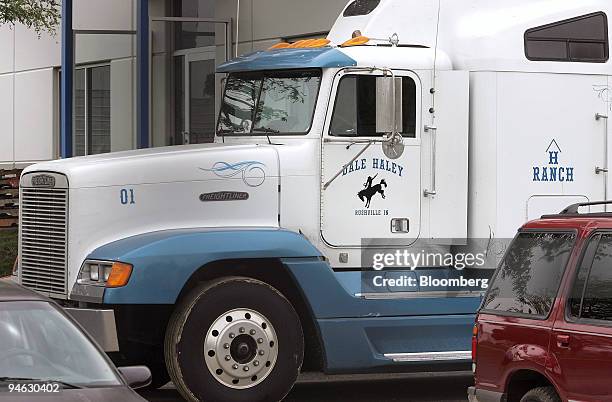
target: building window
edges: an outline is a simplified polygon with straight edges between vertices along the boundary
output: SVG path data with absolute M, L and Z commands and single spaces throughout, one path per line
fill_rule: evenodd
M 74 155 L 79 156 L 111 152 L 111 114 L 110 65 L 91 66 L 79 67 L 75 69 L 74 78 L 75 95 L 74 100 Z
M 184 22 L 178 22 L 174 23 L 175 50 L 196 48 L 210 46 L 215 46 L 215 36 L 216 24 L 208 22 L 200 22 L 186 21 Z M 173 9 L 173 15 L 177 17 L 196 18 L 206 18 L 215 19 L 215 2 L 208 0 L 179 0 L 171 2 Z
M 609 57 L 608 22 L 606 14 L 602 12 L 590 14 L 538 27 L 530 29 L 525 33 L 525 52 L 527 59 L 535 61 L 551 61 L 584 62 L 602 63 L 607 61 Z
M 384 135 L 376 130 L 377 102 L 376 96 L 371 96 L 377 93 L 377 76 L 351 75 L 342 78 L 338 86 L 334 111 L 330 128 L 330 135 L 343 137 L 362 136 L 374 137 Z M 416 137 L 416 85 L 414 80 L 409 77 L 402 77 L 401 92 L 402 104 L 401 129 L 403 137 Z
M 366 15 L 370 13 L 380 4 L 380 0 L 355 0 L 345 9 L 343 15 L 344 17 L 357 16 L 361 16 Z

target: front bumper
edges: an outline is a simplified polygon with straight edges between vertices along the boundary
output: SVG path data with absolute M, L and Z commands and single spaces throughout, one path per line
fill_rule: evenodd
M 468 388 L 468 402 L 506 402 L 506 394 L 499 392 L 491 391 L 477 388 L 472 386 Z
M 64 310 L 74 318 L 97 342 L 105 352 L 115 352 L 119 351 L 119 346 L 114 311 L 109 309 L 93 309 L 71 308 L 64 308 Z

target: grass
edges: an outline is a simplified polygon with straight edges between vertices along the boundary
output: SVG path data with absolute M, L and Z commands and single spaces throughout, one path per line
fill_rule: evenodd
M 18 243 L 18 233 L 16 229 L 9 229 L 7 230 L 0 230 L 0 277 L 11 274 L 15 259 L 17 255 Z

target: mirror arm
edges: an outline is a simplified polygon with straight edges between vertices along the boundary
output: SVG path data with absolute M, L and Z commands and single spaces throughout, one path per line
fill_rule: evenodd
M 344 169 L 350 165 L 356 160 L 373 144 L 378 141 L 373 140 L 372 141 L 368 141 L 366 146 L 358 153 L 337 172 L 329 181 L 324 184 L 323 189 L 324 190 L 326 190 L 329 186 L 336 178 L 340 176 L 344 170 Z

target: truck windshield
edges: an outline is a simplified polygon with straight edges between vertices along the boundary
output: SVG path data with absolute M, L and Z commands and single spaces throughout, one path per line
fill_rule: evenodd
M 315 105 L 321 79 L 321 70 L 301 70 L 299 71 L 288 71 L 236 73 L 228 77 L 219 116 L 217 132 L 222 135 L 304 134 L 308 132 L 312 123 Z

